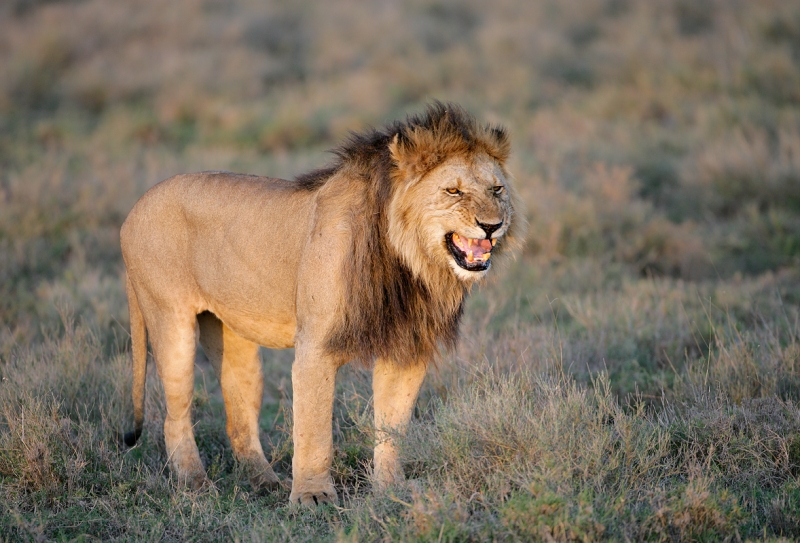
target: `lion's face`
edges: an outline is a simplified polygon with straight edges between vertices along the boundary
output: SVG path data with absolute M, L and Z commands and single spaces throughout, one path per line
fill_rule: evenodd
M 464 282 L 473 282 L 483 277 L 492 264 L 493 252 L 509 229 L 514 211 L 511 189 L 500 165 L 488 156 L 481 155 L 470 161 L 460 157 L 449 159 L 412 184 L 399 190 L 390 206 L 390 237 L 392 244 L 415 273 L 424 274 L 431 266 L 448 269 Z

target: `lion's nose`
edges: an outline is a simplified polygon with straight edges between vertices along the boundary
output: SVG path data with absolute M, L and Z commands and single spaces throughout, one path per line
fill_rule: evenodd
M 503 222 L 502 221 L 498 223 L 494 224 L 489 224 L 481 223 L 480 221 L 476 221 L 478 226 L 483 229 L 486 234 L 486 239 L 490 238 L 493 232 L 494 232 L 503 226 Z

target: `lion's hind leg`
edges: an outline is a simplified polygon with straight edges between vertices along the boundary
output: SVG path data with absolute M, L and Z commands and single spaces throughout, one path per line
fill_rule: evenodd
M 258 353 L 258 345 L 237 335 L 213 314 L 205 311 L 197 317 L 200 328 L 200 344 L 214 367 L 221 386 L 226 410 L 226 428 L 235 457 L 244 467 L 254 489 L 259 490 L 273 489 L 279 484 L 279 480 L 265 456 L 259 439 L 258 420 L 263 394 L 263 375 L 261 363 Z
M 150 329 L 150 338 L 159 375 L 164 389 L 167 413 L 164 424 L 165 441 L 170 465 L 181 484 L 185 484 L 193 489 L 199 489 L 208 483 L 195 440 L 191 419 L 191 408 L 194 391 L 194 363 L 196 344 L 196 320 L 193 314 L 183 315 L 165 312 L 158 314 L 150 314 L 154 325 Z

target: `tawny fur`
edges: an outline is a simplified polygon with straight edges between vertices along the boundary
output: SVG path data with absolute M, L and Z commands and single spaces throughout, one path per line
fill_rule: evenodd
M 197 334 L 220 379 L 228 418 L 226 426 L 235 457 L 245 464 L 255 488 L 269 488 L 278 482 L 259 444 L 257 420 L 263 385 L 257 347 L 296 348 L 293 370 L 294 444 L 292 501 L 308 504 L 337 500 L 329 472 L 333 451 L 331 421 L 336 370 L 351 360 L 374 364 L 375 421 L 379 438 L 375 448 L 374 477 L 380 487 L 403 477 L 392 437 L 407 426 L 427 366 L 442 349 L 454 346 L 465 294 L 486 272 L 458 265 L 446 239 L 453 234 L 495 245 L 486 268 L 503 252 L 519 243 L 524 222 L 515 212 L 518 202 L 505 167 L 510 143 L 500 127 L 482 126 L 457 106 L 435 103 L 422 115 L 353 137 L 337 150 L 334 164 L 291 181 L 216 172 L 176 176 L 152 188 L 136 205 L 121 229 L 122 249 L 127 271 L 134 361 L 135 432 L 125 438 L 132 445 L 141 431 L 147 332 L 166 397 L 165 438 L 173 471 L 179 479 L 196 488 L 207 482 L 192 431 L 190 410 L 193 387 L 193 360 Z

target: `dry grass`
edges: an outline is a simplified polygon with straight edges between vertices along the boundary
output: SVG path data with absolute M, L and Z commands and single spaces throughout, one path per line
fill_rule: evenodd
M 0 536 L 4 540 L 581 540 L 722 540 L 800 538 L 800 42 L 800 3 L 774 0 L 763 2 L 604 0 L 464 2 L 424 0 L 366 4 L 349 0 L 332 3 L 187 0 L 176 2 L 11 0 L 0 5 L 0 377 Z M 162 439 L 163 401 L 155 373 L 149 378 L 144 440 L 132 450 L 119 446 L 118 433 L 129 421 L 128 327 L 117 228 L 136 199 L 152 184 L 177 172 L 224 169 L 288 177 L 324 163 L 326 150 L 351 131 L 417 110 L 431 98 L 458 101 L 481 118 L 508 125 L 514 146 L 511 168 L 528 209 L 531 235 L 521 256 L 472 295 L 465 316 L 461 344 L 426 380 L 404 453 L 409 481 L 382 494 L 369 491 L 372 436 L 369 374 L 353 368 L 341 372 L 336 404 L 334 472 L 343 506 L 307 511 L 286 506 L 287 492 L 255 496 L 233 461 L 224 432 L 224 411 L 213 371 L 199 358 L 194 413 L 200 452 L 216 489 L 195 495 L 176 488 L 170 478 Z M 263 441 L 280 476 L 289 477 L 291 454 L 291 352 L 264 352 L 266 395 L 261 419 Z

